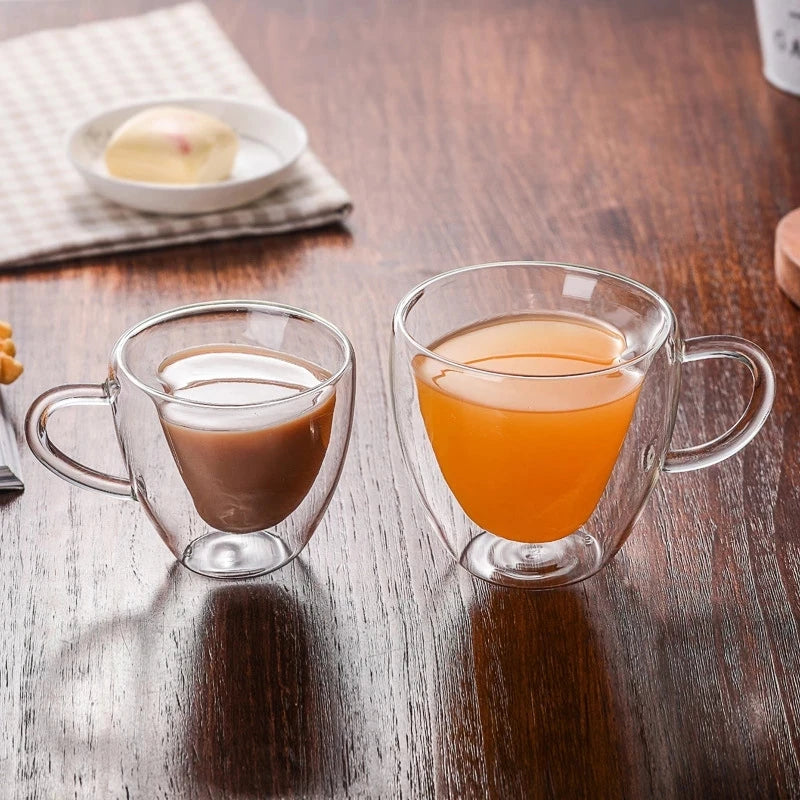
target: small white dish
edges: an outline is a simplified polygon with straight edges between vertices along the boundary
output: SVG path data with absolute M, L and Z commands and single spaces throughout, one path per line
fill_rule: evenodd
M 71 162 L 93 190 L 112 201 L 141 211 L 174 215 L 197 214 L 223 210 L 248 203 L 276 188 L 307 147 L 307 134 L 303 125 L 292 115 L 277 107 L 221 98 L 177 97 L 141 101 L 105 111 L 78 125 L 68 136 L 67 152 Z M 139 111 L 158 105 L 179 105 L 211 114 L 231 126 L 239 136 L 239 149 L 230 177 L 223 181 L 205 184 L 182 185 L 141 182 L 113 177 L 107 171 L 103 156 L 106 145 L 116 128 Z

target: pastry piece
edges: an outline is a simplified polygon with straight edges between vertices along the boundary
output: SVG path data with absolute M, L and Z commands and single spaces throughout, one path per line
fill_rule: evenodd
M 109 173 L 115 177 L 137 181 L 177 184 L 195 184 L 221 181 L 229 176 L 238 150 L 238 136 L 230 126 L 210 115 L 187 108 L 175 106 L 158 106 L 141 112 L 126 121 L 114 132 L 105 149 L 105 162 Z
M 795 304 L 800 305 L 800 208 L 789 213 L 780 220 L 776 229 L 775 242 L 775 272 L 778 285 Z
M 9 384 L 18 378 L 23 370 L 22 364 L 15 359 L 16 349 L 14 342 L 11 338 L 12 332 L 12 328 L 7 322 L 0 320 L 0 384 Z
M 0 384 L 10 384 L 19 377 L 23 370 L 22 364 L 12 357 L 4 353 L 0 353 Z

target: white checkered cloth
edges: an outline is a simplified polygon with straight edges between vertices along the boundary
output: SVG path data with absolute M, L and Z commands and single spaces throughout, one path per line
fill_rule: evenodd
M 246 235 L 269 234 L 323 225 L 344 219 L 353 206 L 346 191 L 310 151 L 302 155 L 287 184 L 246 207 L 204 215 L 179 217 L 148 215 L 113 204 L 92 192 L 68 161 L 65 150 L 67 132 L 83 120 L 107 108 L 159 95 L 222 95 L 254 102 L 273 103 L 272 98 L 202 4 L 193 2 L 139 16 L 78 26 L 70 29 L 42 31 L 0 43 L 0 268 L 18 267 L 84 256 Z

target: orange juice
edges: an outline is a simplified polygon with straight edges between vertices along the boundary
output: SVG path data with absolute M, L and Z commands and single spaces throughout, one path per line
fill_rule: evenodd
M 622 366 L 626 339 L 617 329 L 588 317 L 560 313 L 503 317 L 455 332 L 429 347 L 435 354 L 468 368 L 453 367 L 421 354 L 413 363 L 424 425 L 443 476 L 465 513 L 480 527 L 500 537 L 523 542 L 551 542 L 574 532 L 589 519 L 605 488 L 624 441 L 638 397 L 642 377 L 634 368 Z

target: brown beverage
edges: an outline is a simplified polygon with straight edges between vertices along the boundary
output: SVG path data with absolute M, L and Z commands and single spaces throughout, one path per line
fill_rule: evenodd
M 311 397 L 301 413 L 284 408 L 285 404 L 257 405 L 292 397 L 325 381 L 331 375 L 316 365 L 288 354 L 254 346 L 213 344 L 179 351 L 161 362 L 158 375 L 167 392 L 174 396 L 206 405 L 166 403 L 160 408 L 161 423 L 176 463 L 200 517 L 212 527 L 226 532 L 245 533 L 266 529 L 282 521 L 300 505 L 317 477 L 329 443 L 335 399 L 334 388 L 328 388 Z

